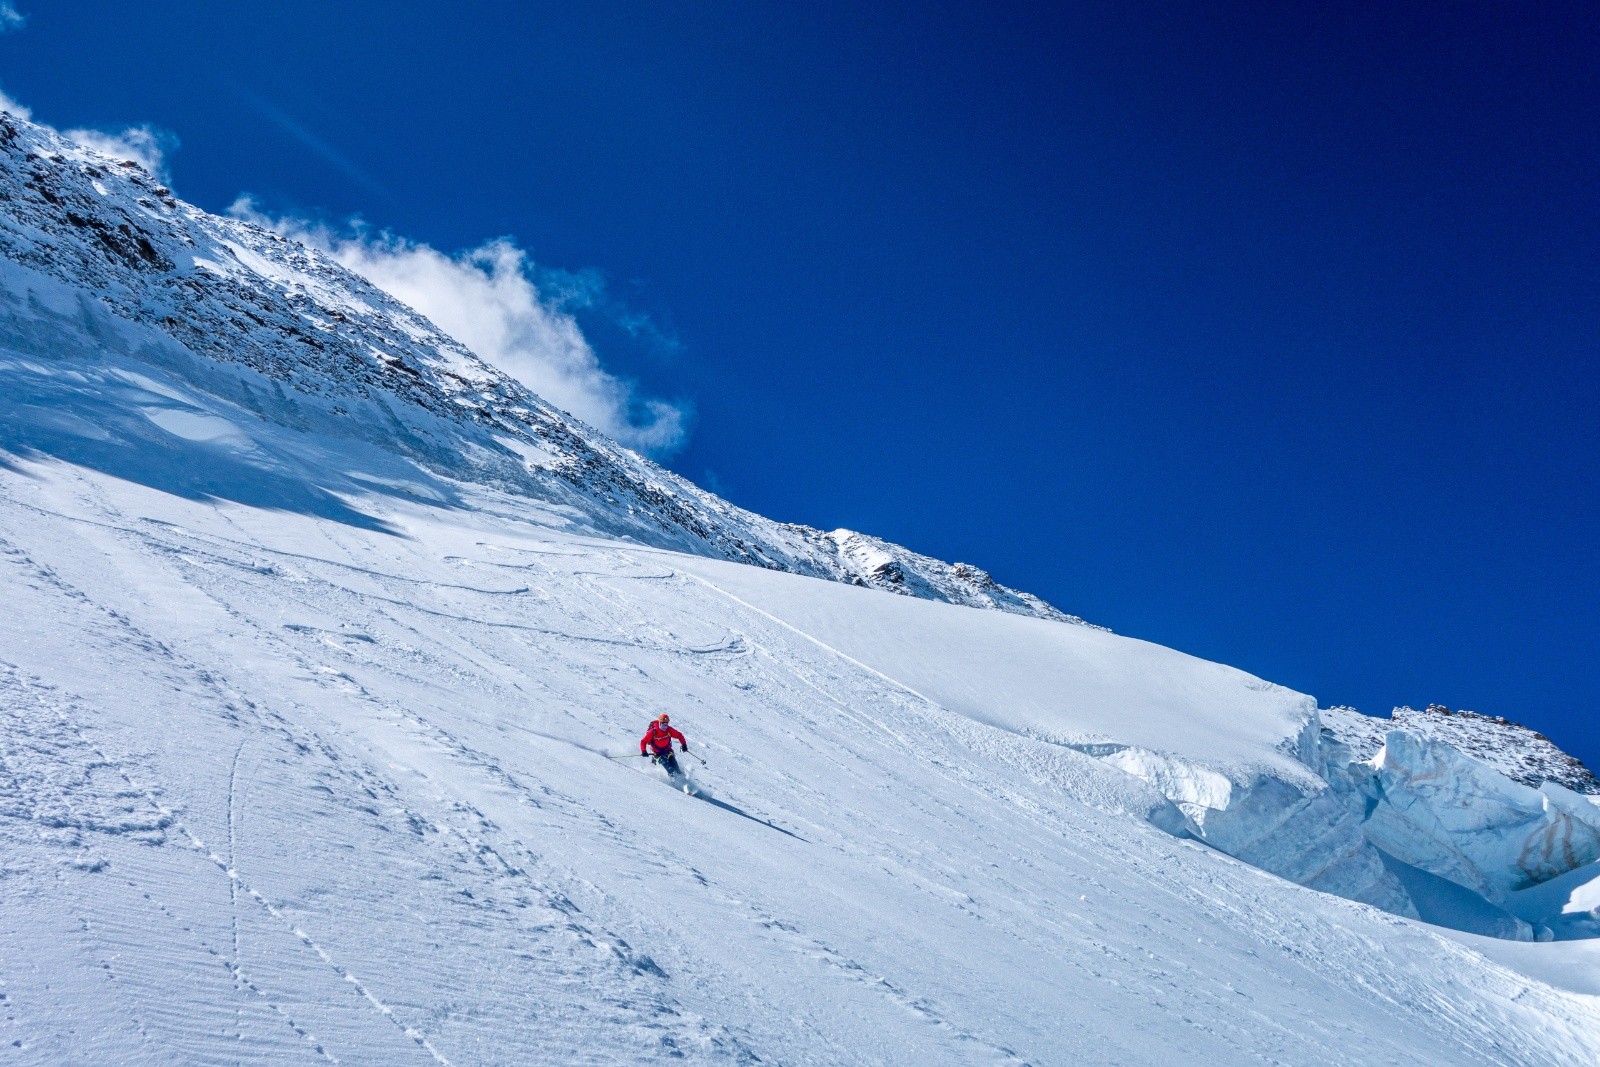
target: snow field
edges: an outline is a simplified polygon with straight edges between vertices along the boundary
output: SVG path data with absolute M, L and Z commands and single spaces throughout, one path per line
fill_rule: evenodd
M 1073 749 L 990 724 L 1014 712 L 1016 665 L 971 655 L 965 669 L 990 676 L 995 705 L 952 709 L 893 674 L 895 645 L 835 650 L 841 634 L 809 635 L 842 592 L 896 612 L 930 610 L 930 629 L 973 627 L 975 648 L 994 613 L 955 608 L 594 540 L 521 521 L 518 501 L 478 490 L 470 508 L 433 508 L 374 497 L 349 503 L 382 521 L 365 527 L 312 516 L 183 499 L 66 465 L 17 461 L 0 474 L 4 768 L 0 776 L 2 1040 L 22 1062 L 628 1063 L 670 1058 L 733 1063 L 1590 1063 L 1600 1052 L 1594 1000 L 1523 976 L 1413 922 L 1295 886 L 1141 821 L 1166 803 L 1150 786 Z M 708 799 L 673 793 L 639 761 L 613 761 L 663 709 L 711 764 L 692 768 Z

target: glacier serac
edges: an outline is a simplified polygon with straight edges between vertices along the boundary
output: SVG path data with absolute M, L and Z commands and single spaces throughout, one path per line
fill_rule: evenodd
M 0 787 L 0 1043 L 16 1063 L 1008 1063 L 1591 1064 L 1600 1060 L 1593 941 L 1515 942 L 1593 936 L 1595 805 L 1555 785 L 1535 789 L 1420 733 L 1395 729 L 1371 752 L 1342 739 L 1310 698 L 1228 667 L 1094 628 L 965 564 L 946 564 L 862 534 L 775 523 L 709 495 L 550 407 L 383 292 L 295 241 L 185 205 L 147 175 L 13 117 L 0 117 Z M 703 797 L 672 793 L 630 752 L 647 717 L 665 709 L 690 733 Z
M 1358 787 L 1368 801 L 1364 828 L 1369 838 L 1390 855 L 1474 890 L 1495 903 L 1511 894 L 1567 873 L 1600 858 L 1600 809 L 1583 797 L 1550 781 L 1535 789 L 1516 782 L 1442 742 L 1395 729 L 1369 764 L 1351 765 Z

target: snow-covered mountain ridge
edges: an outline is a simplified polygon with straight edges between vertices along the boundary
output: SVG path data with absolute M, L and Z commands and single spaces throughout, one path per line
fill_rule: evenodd
M 1593 1064 L 1600 1057 L 1600 931 L 1600 808 L 1548 781 L 1534 788 L 1421 733 L 1392 728 L 1372 752 L 1341 742 L 1313 699 L 1232 668 L 1084 625 L 984 592 L 984 575 L 866 539 L 768 524 L 676 480 L 531 397 L 389 298 L 289 241 L 167 201 L 149 179 L 18 123 L 0 203 L 0 817 L 0 1044 L 20 1063 L 992 1063 Z M 688 733 L 699 798 L 675 793 L 634 753 L 644 721 L 664 710 Z
M 214 216 L 178 200 L 134 163 L 109 159 L 6 112 L 0 115 L 0 257 L 97 299 L 117 319 L 149 328 L 174 344 L 146 344 L 147 354 L 196 385 L 267 419 L 402 450 L 413 459 L 452 478 L 481 481 L 569 509 L 574 520 L 592 531 L 742 562 L 956 603 L 1077 622 L 1033 595 L 1004 587 L 976 566 L 948 564 L 863 534 L 772 522 L 708 493 L 554 409 L 399 302 L 314 249 L 242 220 Z
M 1431 705 L 1421 711 L 1406 707 L 1395 708 L 1388 720 L 1364 715 L 1351 708 L 1339 707 L 1322 710 L 1322 723 L 1335 738 L 1349 747 L 1355 759 L 1370 760 L 1383 745 L 1387 732 L 1397 729 L 1447 743 L 1454 749 L 1492 767 L 1517 783 L 1536 788 L 1548 780 L 1580 794 L 1600 795 L 1600 781 L 1581 761 L 1565 752 L 1540 733 L 1504 718 L 1464 710 L 1454 711 L 1441 705 Z

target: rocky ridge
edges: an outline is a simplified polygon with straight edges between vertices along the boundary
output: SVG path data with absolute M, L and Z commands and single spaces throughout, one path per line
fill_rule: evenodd
M 180 200 L 134 162 L 111 159 L 11 114 L 0 112 L 0 260 L 97 296 L 100 306 L 84 311 L 141 327 L 166 341 L 140 353 L 201 388 L 268 419 L 333 436 L 367 441 L 400 453 L 437 475 L 484 484 L 555 505 L 596 534 L 930 599 L 1074 623 L 1082 622 L 1030 594 L 1003 586 L 975 566 L 949 564 L 867 535 L 775 522 L 741 509 L 613 442 L 480 359 L 425 318 L 319 252 L 246 221 L 213 215 Z M 32 350 L 46 352 L 50 346 L 33 338 Z
M 1580 794 L 1600 795 L 1600 780 L 1581 761 L 1566 753 L 1542 734 L 1503 717 L 1432 705 L 1420 711 L 1409 707 L 1394 708 L 1389 719 L 1368 716 L 1345 706 L 1321 711 L 1322 726 L 1351 750 L 1354 760 L 1370 760 L 1383 746 L 1387 732 L 1396 729 L 1448 744 L 1457 751 L 1490 766 L 1513 781 L 1536 789 L 1548 781 Z

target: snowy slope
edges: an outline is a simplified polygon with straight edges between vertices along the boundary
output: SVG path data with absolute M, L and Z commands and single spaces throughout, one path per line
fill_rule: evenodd
M 1084 626 L 983 576 L 862 537 L 773 524 L 706 495 L 546 407 L 392 300 L 296 245 L 166 199 L 146 178 L 13 122 L 0 166 L 0 644 L 0 1044 L 17 1063 L 881 1063 L 1591 1064 L 1600 1058 L 1600 1014 L 1587 942 L 1515 945 L 1448 934 L 1410 918 L 1411 892 L 1366 838 L 1348 767 L 1332 774 L 1314 701 L 1232 669 Z M 692 740 L 702 797 L 677 794 L 633 753 L 647 717 L 665 709 Z M 1582 869 L 1519 905 L 1546 917 L 1590 899 Z
M 1313 699 L 1219 664 L 1201 661 L 1166 648 L 1091 629 L 1003 614 L 970 618 L 955 608 L 927 610 L 904 601 L 862 596 L 847 588 L 814 590 L 798 601 L 783 595 L 799 579 L 769 579 L 747 569 L 709 561 L 684 564 L 751 606 L 779 614 L 805 634 L 926 701 L 997 728 L 1091 755 L 1156 790 L 1170 810 L 1149 809 L 1144 817 L 1292 880 L 1409 916 L 1418 914 L 1362 830 L 1360 809 L 1319 777 L 1318 716 Z
M 5 1042 L 20 1042 L 19 1062 L 273 1062 L 624 1063 L 681 1055 L 705 1062 L 847 1063 L 1011 1062 L 1590 1063 L 1600 1051 L 1596 1000 L 1529 979 L 1411 921 L 1295 886 L 1127 816 L 1140 783 L 1083 754 L 939 707 L 797 631 L 840 587 L 745 567 L 736 591 L 701 576 L 704 562 L 561 533 L 518 517 L 514 500 L 484 493 L 457 511 L 380 496 L 350 502 L 383 526 L 187 498 L 56 463 L 17 462 L 0 477 L 5 723 L 0 924 Z M 648 714 L 666 707 L 706 758 L 707 801 L 672 793 L 625 754 Z M 857 591 L 855 597 L 925 610 L 949 631 L 1001 616 Z M 760 581 L 775 583 L 762 611 L 740 604 Z

